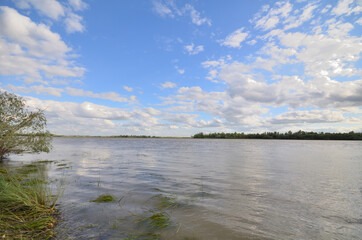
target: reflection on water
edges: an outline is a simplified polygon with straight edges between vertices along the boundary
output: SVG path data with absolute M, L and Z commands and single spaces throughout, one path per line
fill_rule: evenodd
M 48 173 L 53 180 L 63 180 L 66 188 L 58 207 L 62 214 L 62 219 L 56 228 L 58 239 L 147 239 L 152 238 L 159 239 L 359 239 L 362 234 L 362 142 L 340 141 L 228 140 L 174 139 L 120 139 L 88 138 L 54 138 L 54 150 L 50 154 L 13 156 L 8 165 L 37 160 L 52 160 Z M 110 194 L 116 197 L 117 201 L 106 203 L 89 202 L 103 194 Z M 161 216 L 165 219 L 157 219 L 153 216 Z

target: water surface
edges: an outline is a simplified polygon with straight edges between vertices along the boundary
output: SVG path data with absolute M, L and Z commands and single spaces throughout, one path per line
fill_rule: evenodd
M 51 154 L 11 156 L 11 160 L 5 163 L 8 167 L 40 160 L 51 160 L 55 162 L 47 164 L 47 172 L 53 188 L 66 188 L 57 206 L 61 213 L 61 220 L 56 228 L 57 239 L 144 239 L 139 235 L 152 232 L 158 234 L 160 239 L 355 239 L 361 239 L 362 233 L 362 141 L 246 140 L 178 139 L 79 138 L 54 138 L 54 148 Z M 159 230 L 150 228 L 139 220 L 158 213 L 166 214 L 170 219 L 169 226 Z M 113 194 L 118 201 L 108 203 L 100 203 L 90 202 L 102 194 Z M 164 199 L 172 201 L 175 205 L 161 205 Z

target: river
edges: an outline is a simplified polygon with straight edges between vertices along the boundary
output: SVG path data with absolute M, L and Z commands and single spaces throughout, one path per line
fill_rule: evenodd
M 256 140 L 176 139 L 100 138 L 69 138 L 55 137 L 53 141 L 53 150 L 48 154 L 26 154 L 18 156 L 12 155 L 7 163 L 9 167 L 29 162 L 49 160 L 46 173 L 54 192 L 64 190 L 56 208 L 60 211 L 60 220 L 56 227 L 57 239 L 250 239 L 361 239 L 362 233 L 362 141 L 356 141 Z M 155 227 L 150 219 L 158 213 L 167 218 L 167 226 Z M 103 194 L 111 194 L 117 199 L 113 202 L 103 203 L 90 202 Z

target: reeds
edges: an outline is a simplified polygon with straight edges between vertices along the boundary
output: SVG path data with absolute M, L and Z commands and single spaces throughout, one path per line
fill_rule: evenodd
M 55 212 L 54 210 L 55 202 L 59 197 L 53 198 L 43 178 L 40 173 L 37 174 L 31 171 L 31 176 L 24 176 L 25 172 L 30 169 L 26 166 L 23 171 L 19 171 L 24 175 L 20 176 L 6 171 L 1 171 L 0 176 L 0 238 L 9 239 L 51 239 L 54 235 L 53 229 L 55 222 Z M 32 165 L 32 171 L 34 168 Z

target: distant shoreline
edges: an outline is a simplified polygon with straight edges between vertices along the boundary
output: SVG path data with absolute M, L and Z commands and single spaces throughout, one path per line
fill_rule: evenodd
M 299 130 L 301 131 L 293 132 L 289 131 L 284 133 L 275 132 L 253 133 L 248 134 L 242 133 L 212 133 L 206 134 L 202 133 L 202 132 L 194 135 L 193 138 L 208 139 L 268 139 L 291 140 L 362 140 L 362 132 L 358 132 L 356 133 L 352 131 L 347 133 L 340 133 L 318 132 L 306 132 Z
M 289 131 L 284 133 L 275 132 L 253 133 L 222 133 L 213 133 L 205 134 L 201 132 L 194 135 L 190 137 L 177 137 L 169 136 L 165 137 L 159 136 L 135 135 L 121 135 L 103 136 L 81 135 L 64 135 L 52 134 L 53 137 L 62 137 L 85 138 L 89 137 L 96 138 L 94 137 L 101 138 L 147 138 L 170 139 L 248 139 L 285 140 L 356 140 L 354 141 L 362 140 L 362 133 L 356 132 L 340 133 L 318 132 L 306 132 L 302 131 L 294 132 Z
M 82 138 L 88 138 L 86 137 L 93 138 L 131 138 L 152 138 L 163 139 L 167 138 L 174 139 L 190 139 L 193 137 L 175 137 L 169 136 L 165 137 L 159 136 L 152 136 L 134 135 L 124 135 L 108 136 L 84 135 L 62 135 L 52 134 L 53 137 L 65 137 Z

